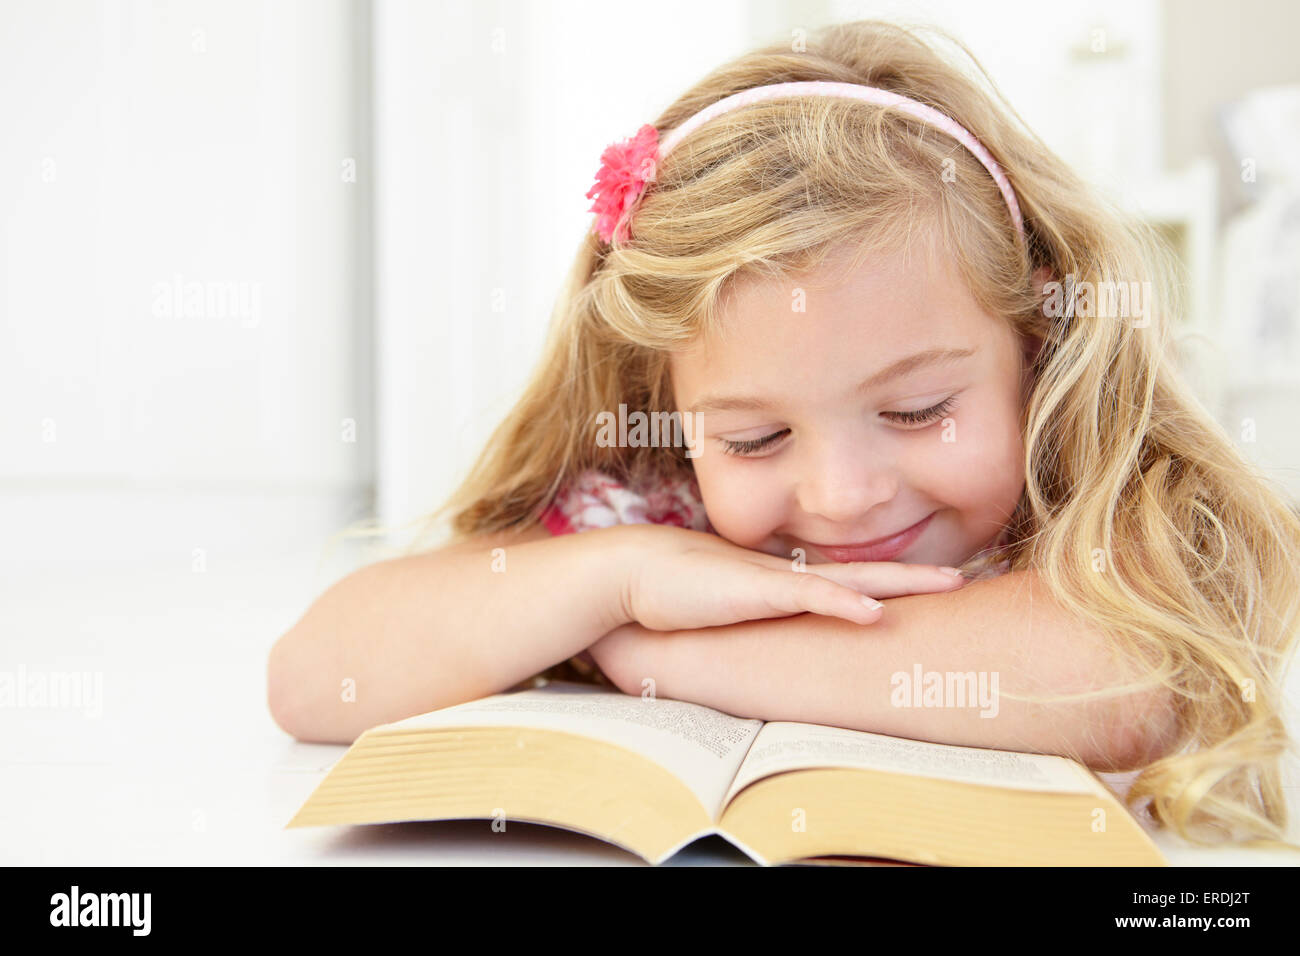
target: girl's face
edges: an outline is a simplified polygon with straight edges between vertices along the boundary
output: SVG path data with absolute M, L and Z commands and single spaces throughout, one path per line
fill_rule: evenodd
M 836 259 L 796 282 L 747 277 L 734 284 L 722 307 L 728 338 L 709 337 L 672 356 L 669 368 L 678 410 L 696 413 L 694 470 L 709 518 L 716 532 L 737 545 L 785 557 L 801 547 L 809 564 L 840 560 L 887 560 L 957 566 L 998 539 L 1025 486 L 1020 413 L 1028 385 L 1029 357 L 1007 322 L 981 311 L 944 256 L 918 251 L 873 259 L 835 285 Z M 924 521 L 918 533 L 881 551 L 833 552 L 823 546 L 862 544 L 896 535 Z

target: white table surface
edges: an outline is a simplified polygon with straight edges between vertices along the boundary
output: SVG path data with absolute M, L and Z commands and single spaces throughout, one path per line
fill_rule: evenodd
M 317 553 L 255 558 L 207 557 L 207 571 L 194 573 L 187 553 L 173 562 L 0 566 L 0 671 L 102 672 L 102 711 L 98 717 L 73 709 L 0 706 L 0 865 L 262 865 L 266 864 L 645 865 L 638 857 L 590 837 L 546 826 L 509 822 L 505 833 L 492 833 L 489 821 L 452 821 L 347 827 L 282 828 L 347 747 L 296 742 L 277 727 L 266 708 L 265 672 L 268 649 L 333 578 L 317 574 Z M 1195 848 L 1163 833 L 1154 837 L 1173 865 L 1296 865 L 1300 857 L 1280 851 Z M 753 865 L 743 854 L 716 836 L 687 847 L 665 865 Z

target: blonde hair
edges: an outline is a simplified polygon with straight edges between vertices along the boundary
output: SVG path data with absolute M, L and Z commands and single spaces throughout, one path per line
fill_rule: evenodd
M 1012 569 L 1034 569 L 1063 607 L 1107 632 L 1115 649 L 1150 669 L 1148 684 L 1098 691 L 1094 697 L 1162 685 L 1176 695 L 1181 749 L 1143 767 L 1126 797 L 1130 805 L 1149 797 L 1151 817 L 1193 842 L 1288 846 L 1280 761 L 1290 745 L 1282 714 L 1284 668 L 1295 647 L 1300 586 L 1300 516 L 1283 491 L 1245 457 L 1184 384 L 1170 350 L 1170 326 L 1182 310 L 1177 262 L 1152 229 L 1096 195 L 1023 124 L 964 45 L 940 30 L 861 20 L 822 28 L 799 53 L 777 44 L 757 49 L 715 70 L 675 101 L 653 123 L 663 133 L 727 94 L 781 81 L 828 80 L 880 86 L 930 105 L 965 125 L 1000 162 L 1018 193 L 1029 240 L 1020 245 L 1001 193 L 979 162 L 950 137 L 895 110 L 836 98 L 761 101 L 703 125 L 667 157 L 633 215 L 630 241 L 609 246 L 587 231 L 555 309 L 540 362 L 517 404 L 493 433 L 461 485 L 423 524 L 450 512 L 453 540 L 534 526 L 563 483 L 588 467 L 624 480 L 693 474 L 682 448 L 603 448 L 593 440 L 595 414 L 618 407 L 673 412 L 667 356 L 705 333 L 718 331 L 722 295 L 740 276 L 789 277 L 818 266 L 833 250 L 853 245 L 860 261 L 874 252 L 911 247 L 922 223 L 934 227 L 981 309 L 1008 320 L 1023 341 L 1040 342 L 1023 417 L 1025 490 L 998 548 L 969 564 L 1009 560 Z M 1078 284 L 1152 282 L 1146 325 L 1047 309 L 1035 272 Z M 977 69 L 966 71 L 937 53 L 920 31 L 952 44 Z

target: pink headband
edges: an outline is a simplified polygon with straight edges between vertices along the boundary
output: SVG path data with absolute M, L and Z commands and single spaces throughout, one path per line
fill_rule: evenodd
M 730 111 L 762 100 L 795 95 L 813 95 L 851 98 L 884 106 L 893 106 L 949 134 L 969 150 L 991 174 L 1002 193 L 1020 236 L 1024 239 L 1024 226 L 1016 196 L 1003 170 L 976 138 L 963 127 L 936 109 L 896 93 L 860 84 L 823 81 L 803 81 L 771 84 L 748 89 L 729 96 L 701 110 L 670 132 L 660 145 L 657 128 L 647 123 L 629 140 L 608 147 L 603 151 L 595 185 L 586 194 L 588 199 L 598 196 L 589 211 L 598 213 L 595 230 L 607 244 L 617 231 L 620 243 L 628 239 L 628 220 L 623 218 L 637 203 L 647 183 L 655 178 L 657 166 L 684 137 L 708 121 Z

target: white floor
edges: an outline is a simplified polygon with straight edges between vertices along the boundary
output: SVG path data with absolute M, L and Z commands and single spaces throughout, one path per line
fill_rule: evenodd
M 509 824 L 505 834 L 493 833 L 485 820 L 283 831 L 283 826 L 346 748 L 295 742 L 274 725 L 265 704 L 265 664 L 269 647 L 341 570 L 317 567 L 318 552 L 251 559 L 204 555 L 204 571 L 193 570 L 189 552 L 171 562 L 44 561 L 0 566 L 0 670 L 100 674 L 99 712 L 26 706 L 0 708 L 0 864 L 72 865 L 391 864 L 555 864 L 642 865 L 632 854 L 578 834 L 535 825 Z M 1157 840 L 1173 865 L 1296 864 L 1300 854 L 1247 850 L 1201 850 L 1160 835 Z M 671 863 L 746 864 L 748 859 L 715 837 L 683 850 Z

